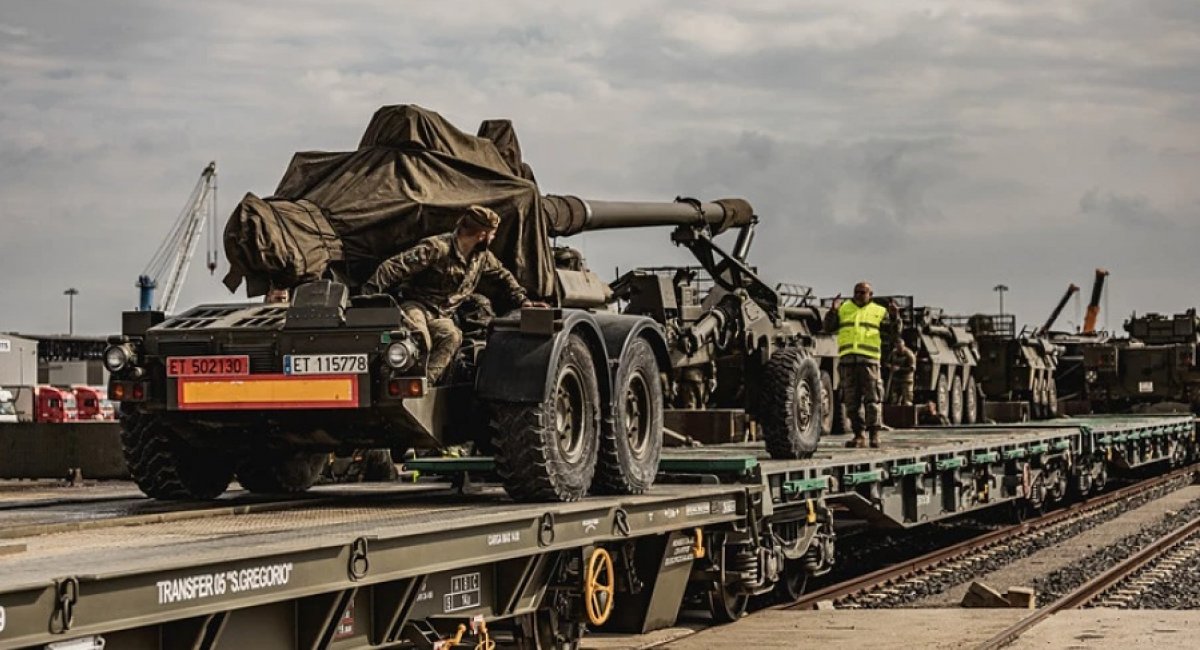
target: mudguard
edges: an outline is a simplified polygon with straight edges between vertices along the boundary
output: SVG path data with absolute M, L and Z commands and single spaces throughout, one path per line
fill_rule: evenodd
M 593 317 L 601 331 L 609 362 L 608 366 L 611 379 L 614 384 L 620 360 L 624 358 L 627 347 L 637 337 L 645 338 L 653 350 L 661 371 L 667 371 L 672 367 L 666 339 L 659 324 L 649 317 L 614 314 L 610 313 L 594 313 Z
M 562 309 L 562 319 L 557 323 L 553 334 L 533 334 L 520 332 L 519 319 L 497 319 L 481 357 L 475 385 L 476 395 L 482 400 L 512 403 L 538 403 L 545 399 L 552 388 L 551 368 L 556 364 L 569 335 L 573 333 L 580 335 L 588 344 L 596 366 L 597 379 L 603 405 L 610 400 L 612 374 L 608 370 L 610 363 L 601 329 L 592 313 L 576 309 Z

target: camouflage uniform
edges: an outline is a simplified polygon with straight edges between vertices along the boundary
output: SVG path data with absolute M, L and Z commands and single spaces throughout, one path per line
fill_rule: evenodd
M 892 352 L 888 360 L 891 371 L 890 380 L 890 390 L 888 398 L 888 403 L 912 406 L 914 402 L 914 376 L 916 364 L 916 354 L 906 346 L 902 349 L 897 346 Z
M 461 345 L 462 333 L 452 319 L 456 310 L 475 290 L 481 280 L 488 280 L 504 289 L 511 300 L 518 305 L 527 300 L 526 292 L 491 252 L 485 249 L 473 251 L 465 258 L 458 249 L 455 232 L 450 232 L 423 239 L 405 251 L 383 262 L 364 286 L 364 293 L 377 293 L 384 290 L 398 290 L 404 300 L 400 307 L 415 330 L 423 339 L 429 352 L 428 375 L 434 381 L 439 379 Z

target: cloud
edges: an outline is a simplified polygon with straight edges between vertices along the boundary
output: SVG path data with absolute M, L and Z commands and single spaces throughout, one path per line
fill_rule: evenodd
M 1193 0 L 1013 2 L 932 0 L 912 3 L 765 0 L 740 6 L 714 0 L 583 3 L 396 3 L 390 0 L 274 3 L 41 0 L 7 2 L 0 30 L 0 276 L 23 280 L 0 285 L 2 312 L 0 330 L 65 330 L 61 288 L 79 286 L 75 320 L 81 331 L 110 332 L 136 296 L 132 285 L 207 161 L 218 160 L 223 212 L 245 191 L 270 193 L 294 150 L 350 149 L 379 105 L 411 101 L 438 110 L 468 131 L 483 118 L 512 117 L 544 189 L 598 198 L 669 200 L 677 195 L 747 197 L 763 216 L 753 256 L 766 272 L 837 292 L 862 274 L 947 305 L 991 305 L 990 287 L 1001 280 L 1014 288 L 1005 302 L 1039 320 L 1067 281 L 1085 282 L 1094 265 L 1113 266 L 1114 310 L 1185 307 L 1139 304 L 1161 294 L 1200 303 L 1178 262 L 1199 205 L 1200 134 L 1200 10 Z M 588 234 L 581 244 L 597 269 L 687 261 L 687 253 L 669 246 L 667 232 Z M 183 290 L 182 304 L 231 299 L 198 263 Z

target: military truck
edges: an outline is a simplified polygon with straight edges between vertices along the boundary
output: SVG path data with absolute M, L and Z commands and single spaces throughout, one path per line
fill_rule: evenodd
M 979 352 L 979 361 L 974 370 L 974 378 L 979 387 L 982 399 L 988 402 L 1024 402 L 1028 404 L 1028 412 L 1034 419 L 1045 419 L 1057 416 L 1057 390 L 1054 376 L 1059 348 L 1048 337 L 1027 331 L 1017 332 L 1014 314 L 975 314 L 967 316 L 947 316 L 943 319 L 948 325 L 966 328 L 975 339 Z
M 1131 316 L 1123 325 L 1130 338 L 1103 346 L 1095 346 L 1084 351 L 1084 362 L 1088 396 L 1095 410 L 1102 412 L 1121 411 L 1149 404 L 1168 402 L 1182 404 L 1200 414 L 1200 368 L 1196 357 L 1200 352 L 1200 318 L 1193 308 L 1172 316 L 1155 313 Z
M 624 304 L 623 314 L 649 317 L 664 327 L 671 359 L 667 395 L 669 408 L 667 416 L 675 426 L 686 425 L 692 432 L 707 432 L 706 442 L 728 442 L 753 425 L 760 433 L 772 458 L 804 458 L 812 455 L 826 426 L 824 414 L 832 414 L 832 385 L 825 386 L 817 359 L 813 356 L 813 337 L 794 295 L 764 282 L 746 260 L 757 220 L 741 225 L 732 253 L 724 250 L 713 241 L 711 229 L 693 223 L 676 227 L 671 241 L 690 250 L 701 266 L 643 268 L 628 272 L 613 283 L 613 295 Z
M 899 308 L 903 324 L 901 336 L 917 358 L 917 365 L 914 375 L 914 403 L 933 403 L 936 417 L 951 424 L 976 423 L 979 415 L 979 389 L 973 370 L 979 362 L 979 349 L 975 338 L 966 327 L 947 322 L 940 308 L 915 305 L 913 296 L 907 295 L 875 296 L 874 302 L 885 306 L 894 301 Z M 884 336 L 884 355 L 892 349 L 893 342 Z M 890 373 L 885 362 L 883 376 L 886 386 L 890 379 Z
M 145 494 L 162 499 L 208 499 L 223 493 L 233 478 L 254 492 L 296 492 L 309 488 L 323 469 L 328 452 L 349 453 L 358 448 L 435 449 L 469 444 L 495 453 L 497 471 L 514 500 L 571 501 L 588 493 L 642 493 L 650 487 L 656 474 L 662 433 L 661 373 L 670 368 L 669 348 L 659 325 L 648 317 L 604 312 L 607 286 L 586 269 L 556 268 L 549 238 L 597 229 L 687 224 L 712 235 L 747 223 L 754 213 L 746 201 L 638 203 L 588 201 L 571 196 L 541 196 L 507 122 L 485 121 L 478 136 L 465 135 L 433 112 L 413 106 L 391 106 L 378 110 L 356 152 L 297 154 L 273 198 L 245 197 L 226 225 L 225 242 L 232 269 L 225 281 L 233 290 L 245 280 L 250 297 L 278 287 L 292 288 L 290 304 L 206 304 L 173 316 L 153 311 L 125 312 L 122 331 L 105 352 L 112 398 L 121 402 L 122 439 L 131 474 Z M 354 295 L 378 263 L 422 237 L 450 230 L 465 205 L 483 204 L 499 212 L 503 222 L 492 249 L 533 295 L 554 301 L 554 308 L 511 310 L 512 305 L 494 305 L 498 317 L 467 336 L 445 381 L 435 386 L 425 377 L 425 346 L 405 322 L 394 295 Z

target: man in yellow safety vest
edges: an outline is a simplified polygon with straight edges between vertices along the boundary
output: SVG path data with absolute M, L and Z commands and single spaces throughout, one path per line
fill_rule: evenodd
M 853 298 L 849 301 L 843 301 L 840 294 L 834 298 L 832 308 L 826 316 L 825 327 L 827 331 L 836 331 L 839 351 L 839 375 L 844 407 L 852 425 L 853 437 L 845 446 L 862 448 L 879 446 L 879 431 L 882 426 L 881 403 L 884 396 L 881 374 L 882 340 L 882 328 L 887 327 L 891 337 L 899 337 L 901 322 L 897 305 L 891 301 L 886 308 L 872 302 L 873 292 L 870 284 L 864 281 L 855 285 Z M 869 433 L 869 443 L 865 433 Z

